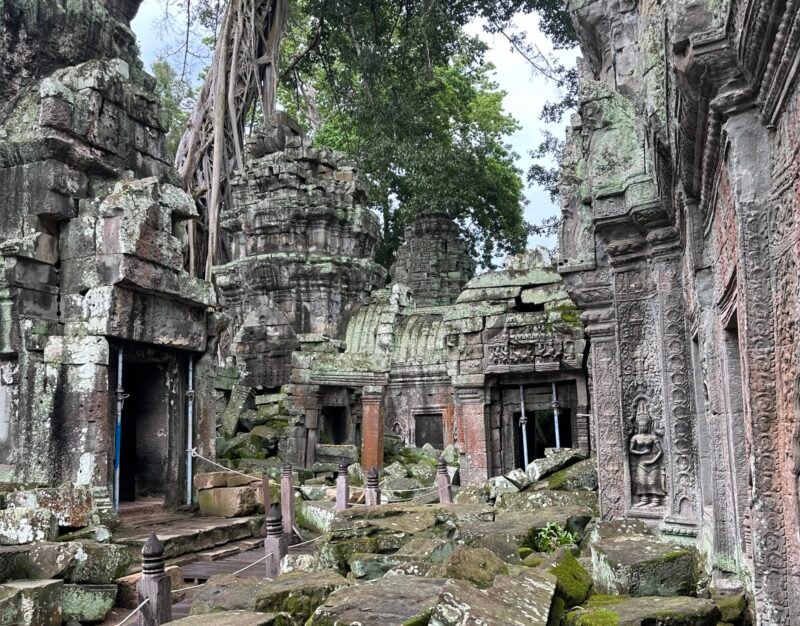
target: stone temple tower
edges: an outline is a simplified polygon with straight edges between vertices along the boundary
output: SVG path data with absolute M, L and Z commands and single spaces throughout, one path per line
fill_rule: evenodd
M 395 261 L 390 270 L 392 282 L 404 284 L 412 290 L 415 302 L 419 306 L 436 306 L 453 304 L 464 287 L 474 274 L 474 264 L 469 254 L 466 241 L 461 238 L 459 225 L 444 214 L 432 214 L 417 219 L 405 229 L 405 244 L 398 249 Z
M 232 208 L 221 217 L 228 261 L 214 269 L 222 303 L 232 319 L 227 345 L 220 345 L 234 354 L 246 386 L 276 388 L 290 381 L 291 352 L 299 348 L 298 335 L 313 334 L 336 336 L 353 307 L 385 281 L 385 270 L 372 260 L 380 226 L 376 216 L 366 205 L 366 195 L 360 185 L 353 164 L 335 151 L 314 148 L 287 116 L 278 114 L 267 131 L 249 144 L 251 158 L 232 183 Z

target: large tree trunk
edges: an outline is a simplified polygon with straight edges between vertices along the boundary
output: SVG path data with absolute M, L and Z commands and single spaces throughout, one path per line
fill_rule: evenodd
M 258 103 L 265 121 L 275 113 L 280 42 L 286 23 L 288 0 L 230 0 L 223 18 L 211 66 L 176 155 L 176 164 L 186 189 L 196 199 L 201 217 L 200 223 L 190 228 L 190 262 L 192 274 L 202 272 L 206 280 L 212 280 L 212 271 L 219 254 L 219 218 L 230 195 L 227 185 L 233 170 L 242 167 L 245 124 L 248 112 Z

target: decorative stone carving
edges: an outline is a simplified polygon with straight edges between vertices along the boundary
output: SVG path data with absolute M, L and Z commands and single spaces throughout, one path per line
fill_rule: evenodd
M 635 434 L 630 438 L 629 450 L 631 469 L 631 478 L 632 494 L 636 500 L 634 507 L 656 508 L 663 505 L 666 495 L 665 481 L 664 452 L 662 444 L 663 431 L 654 427 L 653 420 L 650 414 L 648 400 L 641 397 L 636 403 Z

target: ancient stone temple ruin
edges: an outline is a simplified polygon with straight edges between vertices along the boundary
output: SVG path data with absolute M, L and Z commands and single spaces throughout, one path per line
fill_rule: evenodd
M 579 114 L 573 118 L 560 180 L 563 212 L 561 273 L 584 322 L 591 349 L 595 446 L 598 454 L 601 516 L 605 519 L 625 517 L 645 520 L 669 536 L 691 540 L 703 550 L 715 580 L 738 579 L 753 591 L 759 624 L 795 624 L 800 619 L 798 454 L 800 438 L 797 281 L 798 19 L 797 6 L 787 2 L 571 2 L 572 17 L 582 43 Z
M 0 12 L 0 624 L 100 623 L 112 609 L 138 610 L 149 587 L 187 624 L 534 624 L 542 626 L 800 624 L 800 350 L 797 346 L 798 61 L 800 12 L 793 2 L 570 2 L 570 14 L 581 42 L 579 105 L 570 123 L 560 176 L 562 220 L 557 264 L 541 249 L 509 257 L 499 270 L 477 272 L 459 223 L 445 214 L 427 213 L 410 222 L 388 272 L 374 260 L 382 229 L 355 162 L 314 142 L 283 112 L 257 125 L 244 142 L 241 166 L 231 171 L 219 220 L 219 250 L 206 281 L 197 277 L 192 234 L 208 226 L 206 208 L 165 157 L 166 120 L 129 28 L 140 0 L 5 0 Z M 273 580 L 236 577 L 264 559 Z M 193 589 L 171 596 L 166 579 Z

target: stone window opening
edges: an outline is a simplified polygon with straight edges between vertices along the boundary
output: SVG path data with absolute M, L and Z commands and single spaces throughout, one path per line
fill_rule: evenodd
M 423 447 L 426 443 L 438 450 L 444 450 L 444 435 L 443 414 L 440 412 L 434 413 L 419 413 L 414 416 L 414 434 L 416 447 Z
M 349 427 L 346 407 L 340 406 L 323 406 L 321 414 L 320 443 L 338 445 L 343 445 L 350 442 L 349 431 Z

